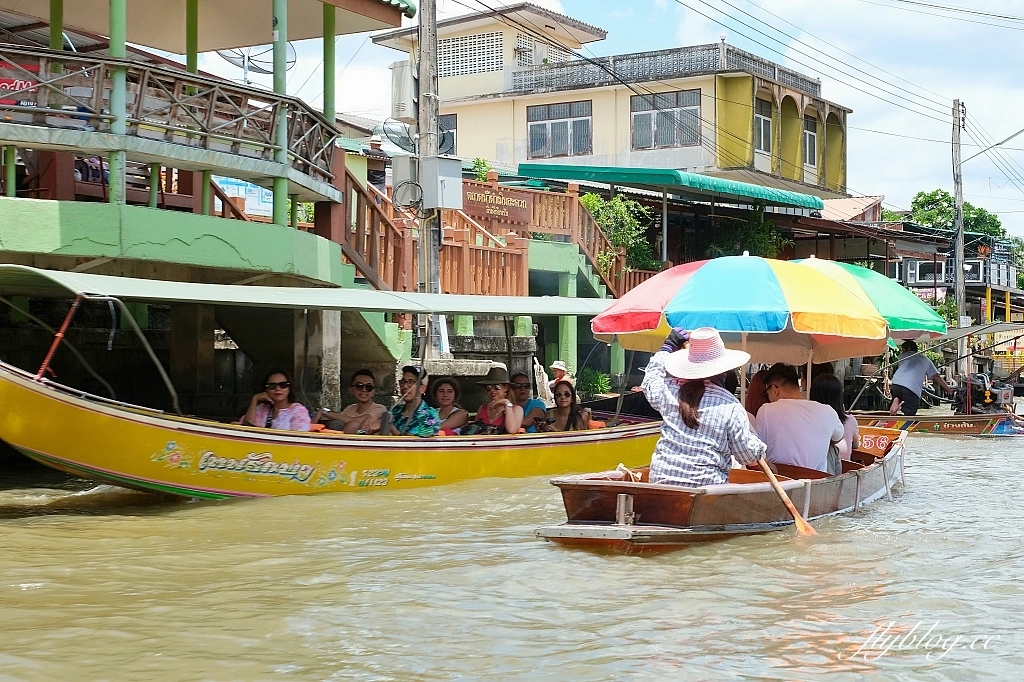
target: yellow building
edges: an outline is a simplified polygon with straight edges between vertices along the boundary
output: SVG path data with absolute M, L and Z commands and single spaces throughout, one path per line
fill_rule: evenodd
M 821 98 L 821 82 L 725 43 L 716 43 L 582 60 L 575 57 L 582 45 L 606 38 L 606 32 L 580 21 L 524 2 L 491 12 L 466 15 L 438 22 L 438 61 L 442 127 L 455 132 L 457 155 L 466 158 L 481 157 L 501 166 L 515 167 L 522 162 L 578 163 L 584 165 L 674 168 L 827 197 L 846 195 L 846 124 L 850 109 Z M 416 28 L 407 28 L 375 35 L 374 42 L 401 50 L 416 58 Z

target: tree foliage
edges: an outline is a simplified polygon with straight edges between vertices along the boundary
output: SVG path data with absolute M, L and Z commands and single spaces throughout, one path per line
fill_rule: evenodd
M 746 251 L 751 255 L 773 258 L 793 243 L 777 230 L 773 222 L 765 219 L 765 206 L 757 203 L 746 221 L 733 220 L 720 222 L 713 241 L 707 246 L 706 255 L 712 257 L 739 255 Z
M 472 170 L 477 181 L 482 182 L 487 182 L 487 173 L 493 169 L 489 162 L 485 159 L 481 157 L 476 157 L 472 163 Z
M 911 203 L 912 219 L 919 224 L 945 229 L 953 230 L 954 216 L 954 198 L 948 191 L 937 189 L 930 192 L 917 192 Z M 981 233 L 995 237 L 1005 237 L 1007 233 L 998 216 L 965 201 L 964 205 L 964 231 Z
M 652 213 L 636 201 L 617 195 L 608 201 L 595 193 L 586 193 L 579 199 L 591 214 L 595 221 L 605 234 L 613 247 L 625 249 L 626 267 L 635 270 L 659 270 L 662 264 L 654 257 L 652 247 L 646 236 L 646 231 L 653 223 Z M 603 254 L 598 254 L 599 260 Z M 604 255 L 605 260 L 610 256 Z

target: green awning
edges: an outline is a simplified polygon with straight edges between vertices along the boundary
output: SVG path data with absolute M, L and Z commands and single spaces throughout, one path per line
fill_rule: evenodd
M 820 197 L 673 169 L 540 164 L 536 163 L 523 163 L 518 166 L 519 176 L 553 180 L 595 182 L 618 186 L 636 188 L 660 193 L 665 191 L 686 200 L 707 202 L 713 200 L 723 202 L 745 204 L 759 202 L 772 206 L 794 207 L 820 210 L 825 207 Z
M 401 10 L 406 17 L 411 19 L 415 17 L 417 10 L 415 3 L 410 0 L 378 0 L 380 3 L 396 7 Z
M 250 285 L 223 285 L 142 279 L 39 269 L 20 265 L 0 264 L 0 294 L 35 297 L 69 297 L 77 294 L 112 297 L 119 299 L 161 304 L 182 303 L 272 308 L 390 312 L 421 314 L 431 313 L 488 316 L 560 316 L 565 315 L 594 316 L 612 304 L 613 299 L 553 297 L 452 295 L 413 293 L 346 288 L 278 287 Z

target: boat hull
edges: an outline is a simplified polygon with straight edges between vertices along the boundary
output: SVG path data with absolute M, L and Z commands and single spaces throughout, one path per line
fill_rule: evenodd
M 880 414 L 855 414 L 859 425 L 863 427 L 874 427 L 894 429 L 920 433 L 931 433 L 947 435 L 1000 436 L 1009 436 L 1024 435 L 1024 429 L 1017 425 L 1021 422 L 1013 415 L 1008 413 L 973 415 L 919 415 L 911 416 Z
M 696 543 L 775 531 L 793 525 L 792 517 L 761 471 L 733 470 L 729 483 L 695 488 L 630 481 L 621 471 L 553 479 L 552 484 L 560 488 L 568 522 L 538 529 L 537 536 L 561 544 L 603 548 L 629 552 L 665 551 Z M 808 520 L 852 511 L 890 494 L 893 487 L 902 480 L 906 432 L 887 429 L 864 428 L 861 436 L 868 444 L 854 456 L 862 461 L 844 464 L 844 474 L 830 477 L 820 472 L 780 465 L 780 482 L 798 510 Z
M 133 488 L 203 498 L 248 497 L 415 488 L 486 477 L 519 477 L 567 473 L 648 461 L 660 432 L 659 423 L 645 423 L 590 431 L 512 436 L 414 438 L 302 433 L 239 426 L 170 416 L 152 410 L 105 403 L 72 394 L 53 385 L 41 384 L 17 369 L 0 364 L 0 438 L 25 455 L 45 465 L 84 478 Z

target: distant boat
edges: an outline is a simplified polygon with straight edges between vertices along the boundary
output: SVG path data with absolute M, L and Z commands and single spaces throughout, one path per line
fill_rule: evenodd
M 917 415 L 913 416 L 893 415 L 886 413 L 853 413 L 861 427 L 877 427 L 902 430 L 912 432 L 951 435 L 994 436 L 1015 436 L 1024 435 L 1024 429 L 1021 417 L 1004 412 L 1000 413 L 973 415 Z
M 761 470 L 732 469 L 728 483 L 692 488 L 647 482 L 648 468 L 634 470 L 619 470 L 557 478 L 550 482 L 561 490 L 568 522 L 537 529 L 538 537 L 565 545 L 612 549 L 629 553 L 671 550 L 697 543 L 780 530 L 793 525 L 793 519 Z M 851 461 L 843 461 L 843 474 L 832 477 L 821 471 L 778 464 L 779 481 L 805 519 L 850 512 L 888 495 L 891 500 L 891 488 L 903 481 L 906 431 L 861 427 L 861 447 L 853 453 Z

